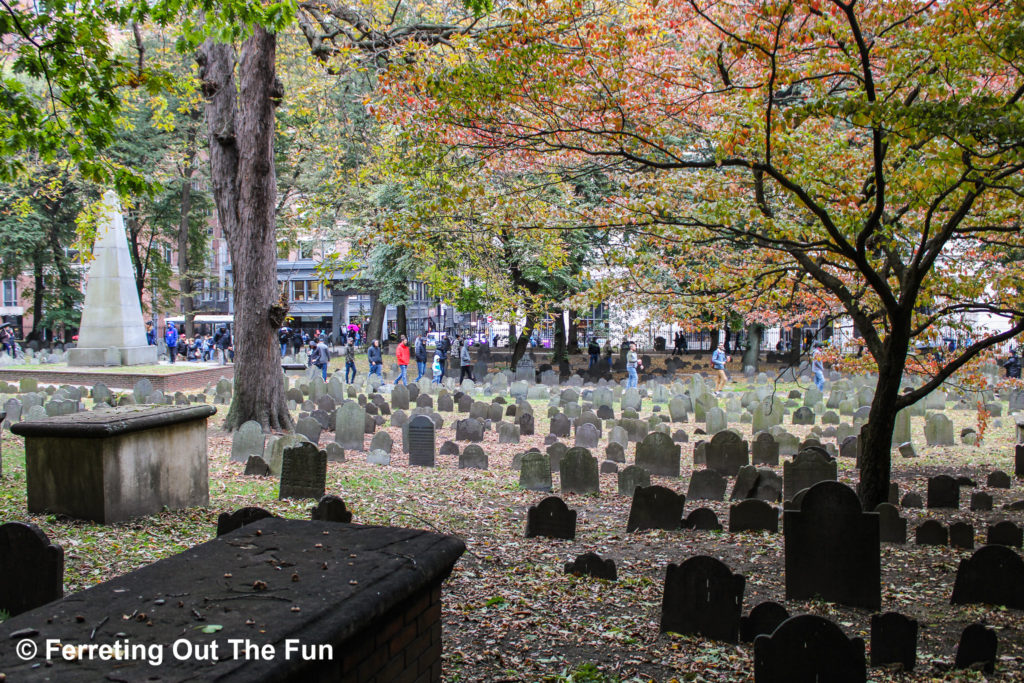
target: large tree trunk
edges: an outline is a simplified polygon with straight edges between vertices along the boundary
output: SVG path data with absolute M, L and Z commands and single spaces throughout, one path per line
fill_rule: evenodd
M 404 335 L 409 338 L 408 330 L 407 309 L 405 304 L 401 304 L 396 307 L 396 332 L 399 336 Z
M 293 426 L 285 401 L 276 333 L 287 313 L 287 303 L 280 297 L 276 275 L 277 248 L 275 230 L 276 181 L 273 150 L 274 108 L 283 93 L 275 75 L 276 36 L 258 26 L 243 44 L 238 65 L 239 94 L 235 84 L 235 52 L 232 46 L 207 40 L 198 55 L 203 91 L 206 96 L 211 176 L 218 215 L 232 258 L 235 306 L 234 348 L 235 352 L 234 388 L 232 402 L 224 423 L 225 429 L 232 430 L 250 419 L 259 422 L 266 429 L 290 430 Z
M 569 353 L 577 353 L 579 350 L 579 340 L 577 320 L 577 312 L 571 308 L 569 311 L 569 327 L 567 333 L 567 344 Z
M 509 333 L 508 337 L 507 344 L 509 348 L 513 348 L 514 344 L 518 341 L 518 337 L 516 335 L 516 326 L 514 322 L 510 322 L 509 327 Z
M 750 323 L 747 327 L 747 348 L 744 353 L 742 359 L 742 367 L 745 372 L 747 368 L 751 368 L 753 373 L 757 373 L 759 366 L 759 353 L 763 331 L 764 329 L 763 325 L 756 323 Z
M 141 250 L 139 242 L 141 230 L 138 219 L 133 209 L 128 214 L 125 219 L 125 224 L 129 248 L 130 257 L 135 267 L 135 284 L 141 305 L 145 286 L 145 278 L 146 270 L 143 266 L 141 255 Z
M 566 346 L 566 334 L 563 309 L 559 308 L 555 310 L 554 329 L 553 362 L 556 363 L 567 359 Z
M 181 308 L 185 319 L 184 325 L 186 337 L 194 337 L 194 301 L 192 296 L 193 284 L 190 271 L 191 265 L 189 261 L 189 220 L 192 202 L 191 192 L 192 180 L 195 169 L 195 128 L 190 128 L 188 134 L 185 160 L 181 185 L 180 208 L 180 218 L 177 239 L 178 263 Z
M 27 335 L 27 339 L 32 340 L 32 339 L 41 340 L 43 328 L 42 325 L 45 284 L 43 256 L 44 254 L 44 249 L 37 249 L 35 253 L 35 257 L 33 265 L 34 289 L 33 294 L 33 320 L 31 332 Z
M 909 334 L 899 325 L 895 325 L 882 346 L 881 357 L 876 359 L 878 367 L 878 377 L 867 423 L 861 427 L 858 445 L 861 453 L 858 492 L 864 511 L 873 511 L 878 504 L 888 501 L 890 478 L 892 439 L 897 411 L 895 407 L 898 398 L 909 345 Z
M 525 325 L 522 332 L 516 340 L 510 363 L 510 367 L 513 371 L 516 370 L 518 362 L 524 355 L 528 346 L 530 337 L 531 337 L 535 323 L 534 315 L 527 312 L 526 317 Z
M 366 343 L 368 347 L 374 339 L 381 340 L 384 315 L 386 311 L 386 305 L 378 295 L 373 300 L 370 319 L 366 326 Z
M 708 353 L 713 353 L 717 346 L 719 342 L 720 334 L 720 329 L 716 327 L 710 331 L 710 345 Z

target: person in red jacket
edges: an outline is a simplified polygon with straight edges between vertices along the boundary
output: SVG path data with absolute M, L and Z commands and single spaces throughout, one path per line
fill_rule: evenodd
M 410 350 L 407 344 L 407 339 L 405 335 L 401 335 L 399 344 L 396 351 L 396 356 L 399 372 L 398 376 L 395 380 L 394 384 L 396 385 L 401 381 L 404 385 L 408 386 L 407 370 L 410 360 Z

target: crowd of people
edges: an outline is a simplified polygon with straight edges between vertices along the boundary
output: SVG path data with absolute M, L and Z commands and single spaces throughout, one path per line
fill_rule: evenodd
M 163 339 L 168 351 L 168 361 L 173 364 L 180 360 L 188 362 L 218 362 L 222 365 L 234 361 L 233 339 L 230 331 L 224 326 L 219 326 L 213 334 L 203 334 L 187 337 L 181 333 L 174 321 L 169 321 L 166 326 Z M 157 346 L 156 332 L 151 321 L 146 321 L 146 337 L 148 345 Z

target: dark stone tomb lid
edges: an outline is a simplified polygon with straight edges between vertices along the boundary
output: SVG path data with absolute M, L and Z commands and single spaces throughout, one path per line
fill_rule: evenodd
M 105 438 L 153 428 L 167 426 L 193 420 L 208 418 L 217 412 L 213 405 L 196 405 L 192 406 L 124 406 L 101 412 L 83 412 L 29 421 L 24 421 L 12 426 L 11 431 L 24 437 Z

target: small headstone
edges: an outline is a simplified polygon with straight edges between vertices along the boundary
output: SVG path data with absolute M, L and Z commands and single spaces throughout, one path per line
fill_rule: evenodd
M 778 466 L 779 462 L 779 445 L 773 436 L 768 432 L 759 432 L 751 445 L 751 461 L 753 465 L 766 465 L 774 467 Z
M 955 509 L 959 508 L 959 502 L 960 488 L 957 480 L 948 475 L 940 475 L 928 478 L 927 499 L 927 508 L 950 508 Z
M 724 500 L 727 483 L 727 479 L 714 470 L 706 469 L 693 472 L 690 479 L 686 498 L 692 501 L 697 500 Z
M 319 499 L 323 497 L 326 484 L 327 456 L 325 451 L 319 450 L 314 443 L 302 443 L 283 449 L 279 495 L 277 499 L 282 500 L 290 498 L 306 498 Z
M 565 573 L 580 576 L 586 576 L 613 581 L 617 581 L 617 573 L 615 562 L 610 559 L 602 559 L 597 553 L 589 552 L 579 555 L 573 562 L 565 564 Z
M 321 431 L 321 424 L 316 420 L 311 417 L 302 417 L 297 420 L 295 427 L 296 433 L 300 434 L 313 444 L 318 444 Z
M 326 444 L 325 451 L 327 455 L 328 462 L 345 462 L 345 456 L 344 449 L 337 443 L 333 441 L 330 441 Z
M 678 565 L 669 563 L 666 573 L 662 607 L 660 631 L 701 636 L 708 639 L 736 643 L 739 639 L 739 626 L 746 578 L 740 574 L 733 574 L 729 568 L 718 559 L 707 556 L 696 556 L 688 559 Z
M 940 522 L 933 519 L 928 519 L 918 526 L 915 532 L 916 542 L 919 545 L 939 545 L 944 546 L 948 545 L 948 529 Z
M 848 638 L 836 624 L 820 616 L 808 614 L 802 614 L 790 618 L 779 625 L 771 635 L 760 635 L 754 639 L 754 678 L 759 683 L 785 683 L 791 681 L 829 681 L 833 683 L 862 683 L 867 680 L 864 641 L 859 638 Z
M 562 458 L 559 467 L 561 487 L 562 492 L 568 492 L 582 494 L 599 493 L 599 473 L 597 461 L 587 449 L 578 446 L 568 450 Z
M 257 507 L 244 507 L 232 513 L 221 513 L 218 518 L 216 535 L 219 537 L 235 530 L 263 519 L 274 517 L 274 515 L 263 508 Z
M 265 461 L 261 455 L 249 455 L 246 463 L 244 473 L 245 476 L 268 476 L 271 474 L 269 464 Z
M 618 463 L 626 463 L 625 454 L 623 446 L 618 443 L 612 442 L 608 444 L 605 450 L 605 455 L 607 460 Z
M 657 432 L 653 432 L 644 437 L 637 447 L 636 456 L 636 464 L 655 476 L 678 477 L 680 472 L 681 447 L 673 442 L 668 435 Z
M 880 541 L 889 543 L 902 544 L 906 544 L 906 538 L 907 520 L 901 517 L 897 507 L 889 503 L 881 503 L 875 508 L 875 512 L 879 514 L 879 529 Z
M 778 533 L 779 510 L 765 501 L 754 499 L 747 499 L 730 506 L 729 517 L 729 533 L 736 533 L 744 531 L 766 531 L 770 533 Z
M 1004 520 L 988 527 L 987 534 L 987 544 L 992 545 L 1001 545 L 1020 549 L 1024 543 L 1024 531 L 1018 526 L 1010 521 Z
M 951 604 L 982 604 L 1001 605 L 1013 609 L 1024 610 L 1024 561 L 1019 554 L 1004 545 L 986 545 L 979 549 L 969 558 L 960 561 L 951 598 Z
M 390 452 L 379 449 L 372 449 L 367 452 L 366 459 L 367 464 L 382 466 L 390 466 L 392 457 Z
M 784 621 L 789 618 L 789 613 L 783 605 L 772 601 L 766 601 L 760 603 L 752 609 L 748 616 L 741 617 L 740 624 L 740 642 L 753 642 L 757 636 L 762 634 L 769 635 Z
M 927 445 L 932 446 L 951 446 L 955 445 L 953 430 L 953 424 L 949 417 L 941 413 L 932 413 L 926 419 L 924 429 Z
M 550 425 L 550 433 L 551 433 L 559 437 L 568 437 L 571 433 L 571 425 L 568 418 L 564 414 L 559 414 L 551 418 Z
M 522 459 L 519 484 L 520 488 L 528 490 L 550 492 L 552 487 L 552 480 L 551 461 L 547 455 L 537 452 L 528 452 Z
M 563 500 L 556 496 L 549 496 L 536 505 L 528 509 L 527 518 L 526 537 L 543 536 L 556 539 L 574 540 L 575 535 L 577 512 L 569 509 Z
M 584 423 L 577 428 L 575 438 L 575 446 L 585 448 L 597 448 L 600 437 L 600 433 L 596 427 L 589 423 Z
M 871 618 L 871 667 L 898 665 L 902 672 L 911 672 L 915 667 L 918 630 L 918 622 L 897 612 L 890 612 L 883 614 L 874 614 Z
M 685 498 L 670 489 L 660 486 L 648 486 L 634 489 L 632 503 L 627 524 L 627 533 L 639 530 L 654 529 L 672 530 L 679 530 Z
M 703 507 L 692 510 L 683 522 L 681 526 L 686 529 L 709 531 L 721 531 L 722 527 L 717 518 L 716 514 L 709 508 Z
M 802 450 L 795 455 L 792 461 L 783 462 L 784 496 L 785 500 L 791 500 L 797 492 L 810 487 L 822 481 L 834 481 L 838 475 L 837 463 L 829 457 L 824 451 L 814 448 Z
M 643 468 L 636 465 L 630 465 L 621 470 L 618 474 L 618 495 L 632 497 L 636 489 L 640 487 L 649 487 L 651 484 L 650 474 Z
M 989 474 L 987 478 L 987 486 L 991 488 L 996 488 L 1007 489 L 1011 488 L 1011 481 L 1010 476 L 1006 473 L 998 470 Z
M 265 435 L 259 422 L 253 421 L 246 421 L 236 430 L 232 437 L 232 443 L 230 461 L 235 462 L 247 462 L 251 455 L 263 456 L 265 441 Z
M 957 648 L 954 665 L 954 669 L 980 668 L 984 673 L 993 674 L 998 648 L 998 639 L 995 631 L 980 623 L 975 623 L 967 626 L 962 633 Z
M 62 547 L 51 543 L 45 533 L 33 523 L 9 522 L 0 526 L 0 611 L 6 612 L 8 616 L 14 616 L 36 608 L 63 597 L 64 555 Z
M 918 494 L 913 492 L 909 492 L 904 495 L 899 505 L 904 508 L 924 508 L 924 503 L 922 497 Z
M 974 550 L 974 530 L 973 525 L 961 521 L 950 524 L 949 529 L 949 543 L 951 547 L 956 548 L 970 550 Z
M 705 452 L 707 467 L 727 476 L 736 476 L 742 466 L 749 465 L 749 451 L 748 442 L 744 440 L 737 434 L 729 429 L 715 433 L 706 447 Z
M 983 492 L 972 492 L 970 500 L 970 511 L 991 511 L 993 507 L 993 499 L 990 494 Z
M 459 469 L 477 469 L 488 470 L 488 457 L 481 446 L 475 444 L 467 445 L 459 457 Z
M 320 499 L 315 507 L 311 508 L 311 519 L 314 521 L 321 521 L 341 523 L 350 523 L 352 519 L 352 513 L 346 509 L 345 503 L 340 497 L 333 495 L 325 495 Z

